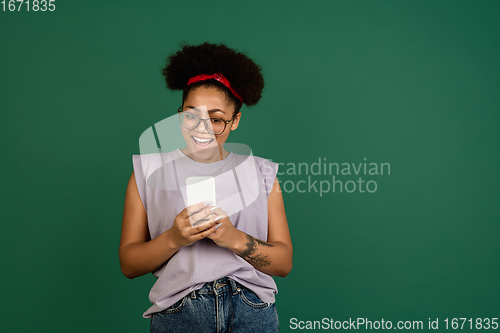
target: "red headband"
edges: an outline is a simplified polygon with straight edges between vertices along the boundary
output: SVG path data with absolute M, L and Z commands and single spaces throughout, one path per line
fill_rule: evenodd
M 220 73 L 216 73 L 210 75 L 204 74 L 198 75 L 193 77 L 188 80 L 187 86 L 188 86 L 193 83 L 209 79 L 214 79 L 220 82 L 225 85 L 228 89 L 230 89 L 234 96 L 238 98 L 241 102 L 243 105 L 243 101 L 241 98 L 235 91 L 232 87 L 228 79 L 225 77 Z

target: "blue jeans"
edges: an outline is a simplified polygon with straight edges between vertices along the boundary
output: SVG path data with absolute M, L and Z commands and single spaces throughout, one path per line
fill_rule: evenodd
M 151 314 L 150 333 L 174 332 L 181 333 L 187 332 L 191 333 L 206 332 L 214 333 L 231 332 L 256 332 L 260 333 L 279 332 L 279 324 L 277 311 L 274 303 L 263 303 L 254 292 L 228 277 L 225 277 L 212 282 L 208 282 L 200 289 L 192 292 L 165 310 Z

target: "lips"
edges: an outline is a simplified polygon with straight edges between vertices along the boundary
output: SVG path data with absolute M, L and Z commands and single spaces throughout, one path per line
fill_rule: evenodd
M 211 144 L 214 140 L 214 138 L 204 138 L 192 136 L 190 137 L 194 140 L 193 141 L 198 148 L 205 148 L 211 145 Z

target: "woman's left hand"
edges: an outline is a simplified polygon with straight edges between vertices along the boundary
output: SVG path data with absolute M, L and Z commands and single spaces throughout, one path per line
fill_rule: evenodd
M 206 237 L 211 239 L 220 247 L 231 249 L 235 247 L 237 241 L 241 236 L 242 232 L 240 230 L 236 229 L 226 213 L 218 206 L 217 209 L 213 211 L 213 214 L 217 216 L 217 217 L 222 216 L 216 225 L 216 230 L 212 233 Z

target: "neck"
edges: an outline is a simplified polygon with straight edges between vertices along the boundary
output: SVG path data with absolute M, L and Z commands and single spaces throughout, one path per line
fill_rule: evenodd
M 192 152 L 186 147 L 181 150 L 183 153 L 194 161 L 207 164 L 219 161 L 225 159 L 230 153 L 224 149 L 222 145 L 217 145 L 217 147 L 210 148 L 200 151 Z

